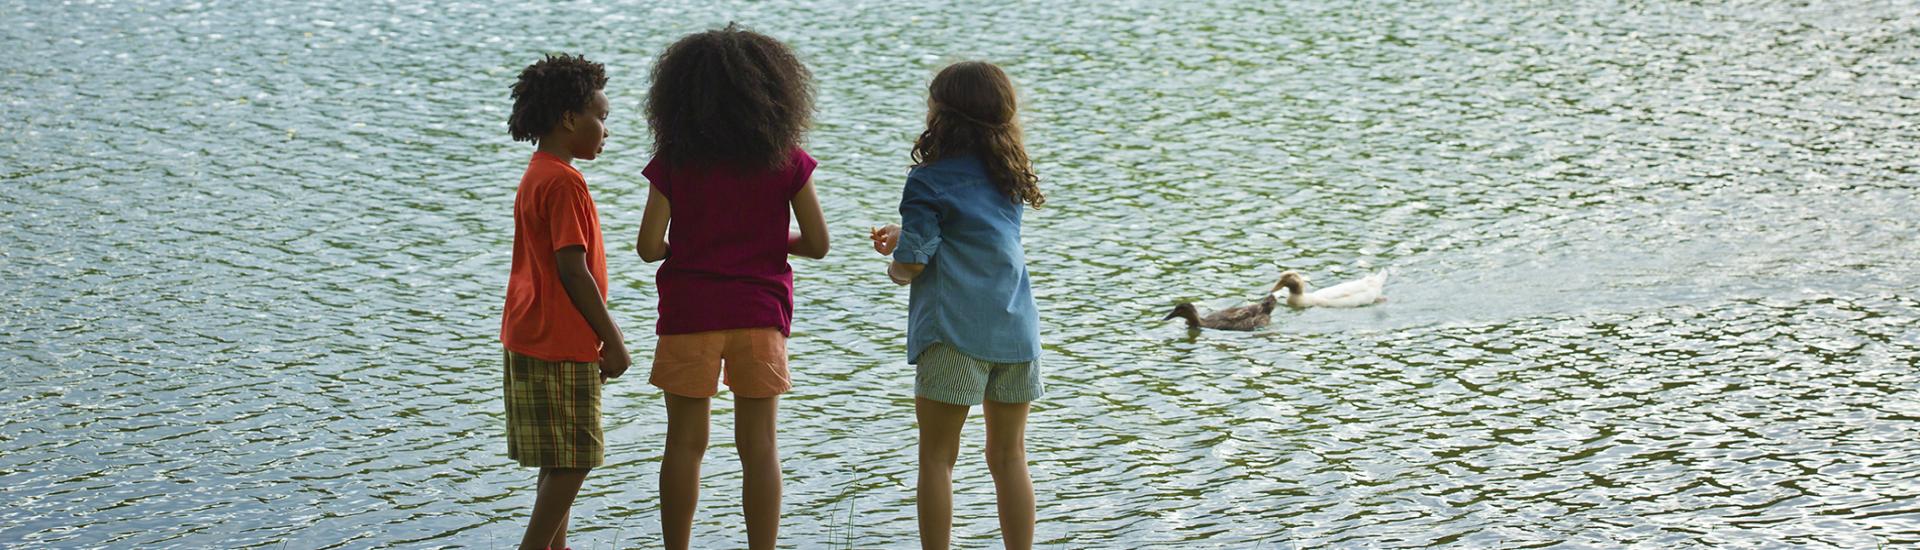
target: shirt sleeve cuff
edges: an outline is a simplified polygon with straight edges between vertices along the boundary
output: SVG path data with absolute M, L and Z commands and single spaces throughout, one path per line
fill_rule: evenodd
M 939 238 L 929 239 L 924 241 L 912 233 L 903 233 L 901 242 L 894 252 L 893 257 L 896 262 L 907 264 L 927 264 L 936 252 L 940 243 Z

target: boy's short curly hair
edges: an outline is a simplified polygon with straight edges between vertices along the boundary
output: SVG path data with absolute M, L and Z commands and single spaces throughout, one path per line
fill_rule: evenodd
M 728 165 L 754 169 L 775 169 L 785 166 L 812 119 L 813 97 L 810 73 L 788 47 L 776 39 L 729 24 L 726 28 L 688 35 L 663 51 L 654 68 L 646 108 L 647 119 L 654 138 L 654 155 L 671 165 L 694 166 Z
M 602 64 L 589 61 L 581 56 L 548 54 L 545 58 L 526 67 L 520 74 L 510 93 L 514 104 L 508 123 L 510 134 L 515 141 L 530 141 L 536 143 L 559 123 L 565 113 L 585 111 L 595 92 L 604 88 L 608 80 Z

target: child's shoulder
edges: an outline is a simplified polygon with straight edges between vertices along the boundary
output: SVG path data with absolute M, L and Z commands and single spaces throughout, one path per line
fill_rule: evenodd
M 789 151 L 789 162 L 794 163 L 817 164 L 817 160 L 807 151 L 802 147 L 796 145 Z
M 557 201 L 564 202 L 581 201 L 592 202 L 591 192 L 583 176 L 576 170 L 564 163 L 555 162 L 549 163 L 536 160 L 529 165 L 522 179 L 518 195 L 527 200 L 534 200 L 536 204 L 553 204 Z
M 526 182 L 541 186 L 559 186 L 584 188 L 586 184 L 583 174 L 569 164 L 554 158 L 537 155 L 529 164 L 523 177 Z
M 963 155 L 941 159 L 914 167 L 909 172 L 909 178 L 918 178 L 985 177 L 985 167 L 978 159 L 970 155 Z
M 803 179 L 811 175 L 820 162 L 800 147 L 796 146 L 789 153 L 789 158 L 786 165 L 787 171 L 798 176 Z

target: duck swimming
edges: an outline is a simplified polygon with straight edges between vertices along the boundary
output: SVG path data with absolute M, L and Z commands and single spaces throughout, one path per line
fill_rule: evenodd
M 1277 284 L 1260 302 L 1219 310 L 1203 317 L 1199 315 L 1196 307 L 1191 302 L 1181 302 L 1164 319 L 1184 318 L 1189 329 L 1205 328 L 1209 329 L 1249 331 L 1263 327 L 1269 323 L 1271 312 L 1277 307 L 1279 300 L 1275 295 L 1283 288 Z
M 1300 309 L 1314 307 L 1339 308 L 1350 308 L 1367 306 L 1387 301 L 1382 291 L 1388 274 L 1384 271 L 1372 274 L 1360 279 L 1321 289 L 1309 291 L 1309 282 L 1306 277 L 1295 271 L 1282 272 L 1279 284 L 1274 289 L 1275 294 L 1283 287 L 1289 291 L 1285 301 L 1290 308 Z

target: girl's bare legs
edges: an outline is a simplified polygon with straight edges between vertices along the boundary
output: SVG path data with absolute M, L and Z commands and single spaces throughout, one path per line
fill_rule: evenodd
M 697 505 L 701 462 L 708 443 L 708 430 L 710 398 L 690 398 L 667 393 L 668 428 L 667 443 L 662 462 L 659 482 L 661 489 L 661 524 L 666 547 L 673 550 L 684 550 L 689 547 L 691 525 Z
M 590 470 L 583 468 L 542 468 L 537 486 L 536 500 L 529 524 L 519 547 L 524 550 L 544 550 L 555 540 L 565 541 L 565 528 L 571 505 Z
M 915 406 L 919 429 L 919 473 L 917 493 L 917 508 L 922 548 L 929 550 L 946 550 L 950 542 L 952 506 L 951 484 L 952 470 L 957 458 L 961 434 L 970 407 L 945 403 L 917 396 Z
M 776 424 L 778 396 L 767 398 L 736 398 L 735 418 L 736 426 L 736 445 L 743 468 L 744 486 L 744 511 L 750 548 L 756 550 L 770 550 L 776 547 L 781 514 L 782 492 L 782 475 L 777 447 Z
M 997 508 L 1005 548 L 1012 550 L 1026 550 L 1032 547 L 1036 517 L 1034 492 L 1029 474 L 1024 445 L 1024 431 L 1029 408 L 1027 403 L 1003 403 L 987 400 L 984 405 L 986 428 L 985 455 L 995 485 Z

